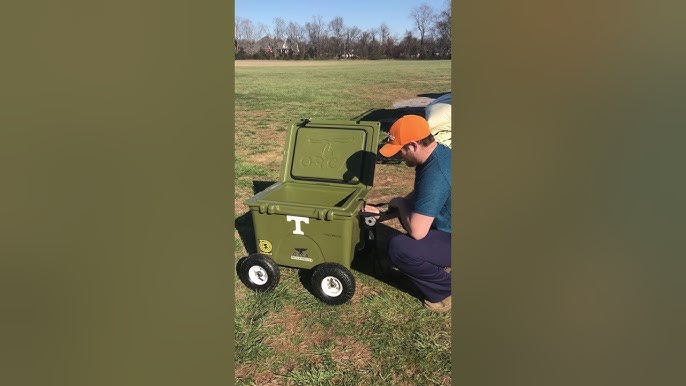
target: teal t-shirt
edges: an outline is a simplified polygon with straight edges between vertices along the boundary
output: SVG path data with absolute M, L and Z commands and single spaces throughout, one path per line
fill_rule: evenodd
M 416 167 L 415 174 L 414 190 L 415 194 L 414 212 L 435 218 L 430 228 L 449 233 L 451 233 L 451 150 L 447 147 L 439 143 L 425 163 Z

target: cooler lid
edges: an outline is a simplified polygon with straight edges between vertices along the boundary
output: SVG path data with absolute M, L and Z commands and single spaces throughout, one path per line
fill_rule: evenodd
M 374 172 L 380 127 L 380 123 L 371 121 L 311 121 L 306 119 L 292 123 L 287 133 L 282 172 L 284 181 L 316 181 L 343 184 L 373 186 Z

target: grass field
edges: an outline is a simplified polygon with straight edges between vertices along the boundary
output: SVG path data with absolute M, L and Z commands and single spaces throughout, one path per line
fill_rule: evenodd
M 357 285 L 355 296 L 349 303 L 339 306 L 328 306 L 316 299 L 303 284 L 304 272 L 281 267 L 281 282 L 273 292 L 257 293 L 249 290 L 236 278 L 236 316 L 235 325 L 236 355 L 235 372 L 237 385 L 449 385 L 451 381 L 450 351 L 451 325 L 450 315 L 432 313 L 422 308 L 417 293 L 398 276 L 380 277 L 371 274 L 363 261 L 353 272 Z M 403 111 L 392 109 L 393 102 L 450 91 L 450 61 L 288 61 L 237 61 L 235 71 L 235 120 L 236 124 L 235 203 L 236 219 L 235 260 L 255 251 L 254 240 L 250 240 L 251 222 L 244 201 L 254 194 L 255 187 L 277 180 L 283 154 L 285 131 L 291 121 L 301 118 L 322 119 L 350 119 L 362 117 L 392 116 Z M 367 197 L 369 202 L 380 202 L 411 191 L 413 170 L 401 164 L 377 164 L 374 187 Z M 382 234 L 391 233 L 399 224 L 391 222 Z

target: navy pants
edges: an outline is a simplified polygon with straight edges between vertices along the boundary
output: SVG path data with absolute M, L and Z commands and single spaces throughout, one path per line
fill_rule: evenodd
M 425 237 L 420 240 L 416 240 L 404 234 L 390 239 L 388 251 L 390 261 L 402 272 L 407 275 L 422 292 L 430 302 L 438 302 L 451 295 L 451 275 L 442 268 L 451 266 L 451 233 L 431 229 Z

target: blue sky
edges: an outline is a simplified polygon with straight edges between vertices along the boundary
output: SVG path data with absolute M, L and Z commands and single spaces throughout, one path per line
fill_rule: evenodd
M 345 26 L 355 26 L 363 30 L 379 27 L 382 22 L 386 23 L 390 29 L 392 34 L 401 37 L 409 30 L 416 34 L 410 15 L 411 10 L 424 3 L 430 6 L 437 12 L 443 10 L 446 4 L 446 0 L 338 0 L 334 1 L 326 0 L 235 0 L 235 16 L 251 20 L 254 24 L 263 23 L 272 31 L 274 26 L 273 20 L 278 17 L 282 18 L 286 23 L 293 21 L 303 26 L 307 22 L 311 22 L 314 16 L 322 16 L 324 22 L 327 23 L 337 16 L 342 16 Z

